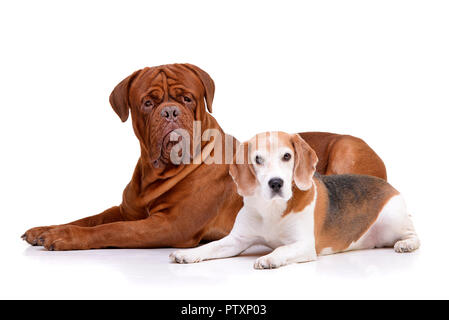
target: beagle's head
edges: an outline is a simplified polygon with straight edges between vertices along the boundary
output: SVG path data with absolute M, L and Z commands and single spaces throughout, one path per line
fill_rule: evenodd
M 297 134 L 289 134 L 282 132 L 268 132 L 259 134 L 254 137 L 250 140 L 240 145 L 236 155 L 234 163 L 230 165 L 230 174 L 233 178 L 240 195 L 244 196 L 262 195 L 266 200 L 277 199 L 289 200 L 292 196 L 292 189 L 295 184 L 301 190 L 305 191 L 312 187 L 312 179 L 315 172 L 318 159 L 316 154 L 312 148 Z

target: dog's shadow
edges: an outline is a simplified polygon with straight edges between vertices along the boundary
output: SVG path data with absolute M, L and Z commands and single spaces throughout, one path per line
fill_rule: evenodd
M 41 265 L 54 267 L 55 265 L 68 266 L 72 269 L 83 269 L 87 266 L 91 266 L 93 271 L 104 269 L 109 272 L 118 272 L 131 282 L 154 284 L 160 283 L 165 285 L 190 282 L 197 284 L 204 282 L 210 282 L 211 278 L 215 282 L 225 281 L 229 275 L 240 273 L 244 270 L 251 272 L 254 261 L 259 256 L 269 253 L 271 250 L 263 246 L 251 248 L 238 257 L 233 258 L 208 261 L 192 264 L 177 264 L 169 261 L 169 254 L 177 249 L 170 248 L 158 249 L 107 249 L 64 251 L 48 251 L 41 247 L 30 246 L 24 250 L 23 255 Z
M 216 284 L 225 283 L 229 278 L 242 277 L 266 274 L 262 271 L 253 269 L 254 261 L 260 256 L 270 253 L 272 249 L 262 246 L 257 246 L 249 249 L 237 257 L 207 261 L 191 264 L 178 264 L 170 262 L 168 257 L 175 249 L 170 248 L 160 249 L 110 249 L 67 251 L 47 251 L 41 247 L 28 247 L 22 254 L 40 264 L 53 266 L 57 265 L 83 269 L 87 266 L 94 272 L 105 270 L 109 273 L 118 273 L 128 281 L 142 285 L 154 285 L 175 286 L 180 284 L 189 285 L 197 285 L 206 284 L 212 281 Z M 377 249 L 371 250 L 356 251 L 319 257 L 317 261 L 309 263 L 292 264 L 275 270 L 267 271 L 275 275 L 283 272 L 299 274 L 297 276 L 314 275 L 319 277 L 350 278 L 364 278 L 378 275 L 400 272 L 411 267 L 419 255 L 419 251 L 411 254 L 395 254 L 392 249 Z

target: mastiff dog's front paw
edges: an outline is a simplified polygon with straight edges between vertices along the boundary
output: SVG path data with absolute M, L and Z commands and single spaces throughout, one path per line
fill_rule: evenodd
M 41 234 L 37 240 L 38 244 L 44 246 L 47 250 L 52 251 L 75 250 L 89 249 L 88 243 L 80 227 L 67 225 L 68 226 L 62 226 L 58 228 L 51 229 Z
M 38 227 L 32 228 L 26 231 L 21 237 L 23 240 L 34 246 L 41 245 L 38 240 L 42 234 L 52 229 L 58 227 L 56 226 L 44 226 L 42 227 Z

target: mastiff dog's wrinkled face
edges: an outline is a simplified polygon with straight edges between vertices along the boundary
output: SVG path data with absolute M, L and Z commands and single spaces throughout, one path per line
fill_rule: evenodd
M 161 163 L 170 164 L 170 153 L 172 148 L 182 139 L 178 132 L 188 133 L 189 139 L 193 139 L 193 131 L 194 121 L 202 121 L 206 115 L 205 106 L 205 100 L 209 111 L 212 112 L 212 103 L 214 92 L 214 83 L 210 76 L 198 67 L 188 64 L 172 64 L 138 70 L 118 84 L 110 95 L 110 102 L 114 110 L 118 114 L 122 121 L 126 121 L 131 111 L 134 130 L 141 144 L 142 148 L 147 154 L 151 163 L 157 168 Z

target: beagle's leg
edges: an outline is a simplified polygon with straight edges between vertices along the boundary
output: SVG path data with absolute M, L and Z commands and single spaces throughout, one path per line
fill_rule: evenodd
M 393 244 L 395 252 L 402 253 L 412 252 L 416 250 L 420 247 L 420 241 L 414 227 L 411 216 L 408 212 L 404 199 L 401 195 L 399 195 L 392 198 L 384 208 L 382 213 L 384 214 L 384 224 L 386 233 L 394 234 Z
M 420 247 L 420 241 L 416 234 L 412 235 L 411 235 L 407 238 L 400 240 L 395 243 L 394 248 L 395 252 L 400 253 L 412 252 L 416 250 Z
M 231 234 L 218 241 L 214 241 L 196 248 L 179 250 L 171 253 L 169 257 L 172 262 L 183 263 L 194 263 L 207 260 L 231 257 L 238 255 L 252 245 L 253 241 L 248 238 L 239 237 L 233 234 Z
M 408 212 L 404 199 L 401 195 L 396 195 L 389 200 L 380 213 L 378 219 L 372 228 L 373 230 L 371 238 L 375 239 L 374 243 L 370 243 L 369 247 L 394 247 L 394 250 L 399 253 L 411 252 L 419 248 L 420 244 L 420 241 L 415 230 L 411 217 Z
M 403 253 L 412 252 L 416 250 L 420 247 L 420 241 L 414 228 L 412 220 L 410 215 L 406 211 L 405 215 L 403 228 L 399 240 L 394 244 L 394 248 L 395 252 L 399 253 Z
M 238 213 L 232 230 L 229 235 L 217 241 L 212 242 L 196 248 L 180 250 L 173 252 L 170 256 L 171 261 L 179 263 L 193 263 L 205 260 L 224 258 L 238 255 L 256 242 L 257 238 L 253 231 L 255 227 L 256 231 L 259 220 L 244 207 Z
M 314 243 L 304 243 L 303 241 L 299 241 L 294 243 L 276 248 L 273 252 L 267 255 L 261 257 L 257 259 L 254 265 L 254 269 L 271 269 L 276 268 L 292 263 L 296 263 L 312 261 L 316 260 L 317 256 Z

